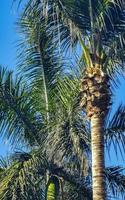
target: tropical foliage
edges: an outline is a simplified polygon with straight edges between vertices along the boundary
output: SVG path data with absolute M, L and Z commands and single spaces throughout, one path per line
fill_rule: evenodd
M 112 86 L 115 82 L 116 73 L 122 71 L 124 60 L 124 25 L 123 4 L 121 0 L 113 1 L 86 1 L 82 0 L 78 1 L 56 0 L 55 1 L 47 0 L 40 1 L 34 0 L 27 3 L 18 23 L 18 29 L 22 36 L 19 42 L 17 70 L 17 75 L 12 75 L 14 74 L 1 66 L 0 70 L 0 126 L 1 136 L 10 142 L 16 148 L 20 146 L 23 150 L 17 152 L 9 158 L 9 163 L 1 158 L 0 179 L 0 199 L 3 200 L 17 199 L 24 200 L 44 199 L 48 200 L 57 199 L 78 200 L 85 199 L 92 200 L 91 149 L 91 143 L 90 124 L 87 119 L 85 110 L 80 107 L 81 95 L 79 81 L 83 74 L 86 66 L 91 66 L 93 61 L 93 51 L 97 50 L 96 55 L 101 56 L 103 64 L 104 70 L 110 78 L 110 82 L 111 94 L 113 94 Z M 106 147 L 109 152 L 112 145 L 119 148 L 122 154 L 124 154 L 125 134 L 125 121 L 124 117 L 125 107 L 120 105 L 113 117 L 109 115 L 112 109 L 112 105 L 108 110 L 107 117 L 105 121 L 104 134 Z M 105 169 L 105 173 L 107 190 L 107 199 L 116 198 L 125 198 L 125 183 L 124 168 L 117 166 L 112 166 Z M 98 39 L 93 35 L 97 32 Z

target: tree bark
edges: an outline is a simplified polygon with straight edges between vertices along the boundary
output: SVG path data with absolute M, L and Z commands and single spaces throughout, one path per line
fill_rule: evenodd
M 91 119 L 91 130 L 92 148 L 92 172 L 93 190 L 93 200 L 105 200 L 106 196 L 105 178 L 104 169 L 105 169 L 104 152 L 104 140 L 103 123 L 103 118 L 96 114 L 94 114 Z

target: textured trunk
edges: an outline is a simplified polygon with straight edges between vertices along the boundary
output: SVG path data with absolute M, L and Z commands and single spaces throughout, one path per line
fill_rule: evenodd
M 109 78 L 96 63 L 95 67 L 88 67 L 85 72 L 85 75 L 82 80 L 81 95 L 81 106 L 86 109 L 88 119 L 91 121 L 91 133 L 92 153 L 92 171 L 93 191 L 93 200 L 105 200 L 106 198 L 106 194 L 104 170 L 105 169 L 104 160 L 104 130 L 103 132 L 104 126 L 104 119 L 106 115 L 109 106 L 110 100 L 110 93 L 109 86 L 108 82 Z
M 91 128 L 92 146 L 92 170 L 93 188 L 93 200 L 105 200 L 105 192 L 106 194 L 105 188 L 106 190 L 105 185 L 104 168 L 105 167 L 104 160 L 104 143 L 103 126 L 103 118 L 95 114 L 95 115 L 92 116 L 91 121 Z

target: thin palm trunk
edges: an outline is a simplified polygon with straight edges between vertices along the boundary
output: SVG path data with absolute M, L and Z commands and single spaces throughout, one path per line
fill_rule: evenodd
M 105 187 L 105 183 L 104 170 L 105 166 L 104 161 L 104 142 L 103 125 L 103 119 L 97 115 L 96 114 L 92 116 L 91 121 L 91 129 L 92 147 L 92 171 L 93 189 L 93 200 L 105 200 L 105 196 L 106 192 Z
M 108 104 L 109 106 L 110 96 L 109 89 L 108 78 L 103 72 L 97 64 L 96 66 L 92 68 L 92 67 L 86 69 L 85 76 L 82 81 L 82 87 L 83 97 L 80 105 L 86 108 L 87 115 L 91 122 L 91 136 L 92 142 L 91 140 L 92 148 L 92 172 L 93 192 L 93 200 L 105 200 L 106 196 L 105 185 L 105 180 L 104 171 L 105 167 L 104 158 L 104 135 L 103 131 L 104 119 L 107 112 Z
M 97 101 L 96 98 L 98 97 L 96 96 L 101 97 L 101 94 L 96 95 L 90 92 L 92 98 L 92 95 L 94 98 L 95 99 L 91 101 L 91 108 L 95 108 L 94 107 L 96 108 L 91 116 L 91 137 L 92 155 L 92 181 L 93 187 L 92 185 L 93 191 L 93 200 L 105 200 L 106 195 L 105 186 L 105 182 L 104 171 L 105 167 L 104 156 L 104 144 L 103 125 L 103 116 L 102 118 L 100 114 L 103 114 L 101 113 L 95 112 L 99 107 L 99 110 L 103 112 L 103 110 L 101 110 L 100 106 L 97 106 L 101 103 L 102 105 L 102 102 L 99 102 L 99 97 Z M 93 33 L 95 32 L 94 27 L 93 13 L 92 4 L 92 0 L 89 0 L 90 11 L 91 27 L 92 33 L 93 47 L 93 51 L 95 59 L 96 59 L 96 51 L 97 49 L 95 47 L 95 36 Z M 96 86 L 96 90 L 94 92 L 96 91 L 98 94 L 99 90 L 98 91 L 100 83 L 98 85 L 98 81 L 95 80 L 91 82 L 92 84 L 92 85 Z M 102 78 L 100 73 L 99 76 L 100 75 L 99 79 L 101 80 Z M 91 85 L 89 88 L 91 92 Z M 94 105 L 92 101 L 96 101 L 95 102 Z M 94 75 L 98 75 L 98 73 L 97 74 Z M 93 107 L 92 105 L 93 105 L 95 106 Z M 98 40 L 97 43 L 99 42 Z M 102 100 L 101 98 L 100 101 Z

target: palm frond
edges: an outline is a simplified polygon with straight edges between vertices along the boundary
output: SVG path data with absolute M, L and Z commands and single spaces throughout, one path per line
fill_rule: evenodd
M 86 125 L 86 120 L 85 116 L 83 112 L 79 107 L 79 82 L 77 78 L 73 78 L 73 76 L 69 77 L 64 76 L 62 79 L 58 80 L 58 86 L 57 84 L 56 94 L 59 94 L 56 96 L 55 103 L 56 101 L 54 108 L 52 118 L 49 126 L 49 133 L 46 139 L 45 146 L 45 150 L 49 159 L 53 160 L 57 163 L 59 163 L 67 168 L 73 168 L 78 171 L 79 171 L 79 174 L 86 174 L 86 172 L 88 168 L 87 158 L 89 157 L 91 147 L 90 146 L 90 133 Z
M 119 199 L 124 199 L 125 197 L 125 181 L 124 168 L 117 166 L 119 167 L 110 167 L 105 170 L 106 179 L 107 183 L 107 189 L 111 195 L 113 197 Z
M 55 87 L 57 80 L 57 78 L 61 72 L 63 63 L 59 61 L 61 58 L 59 54 L 58 49 L 54 50 L 56 46 L 53 41 L 53 36 L 48 33 L 46 29 L 49 29 L 46 24 L 44 17 L 40 15 L 40 10 L 36 10 L 32 9 L 34 10 L 29 14 L 22 17 L 20 21 L 20 28 L 26 39 L 24 41 L 21 45 L 22 46 L 23 45 L 24 47 L 19 56 L 21 62 L 19 64 L 18 68 L 20 68 L 22 74 L 22 72 L 23 72 L 25 79 L 29 81 L 33 88 L 36 87 L 37 89 L 39 85 L 40 96 L 41 98 L 41 92 L 43 95 L 43 99 L 42 97 L 41 102 L 44 98 L 43 105 L 45 105 L 47 116 L 48 114 L 47 118 L 49 118 L 49 94 L 51 91 L 51 89 Z
M 10 165 L 10 161 L 9 156 L 5 156 L 7 157 L 5 159 L 2 155 L 0 158 L 0 168 L 3 169 L 7 169 Z
M 59 184 L 60 186 L 59 182 L 59 178 L 56 176 L 51 176 L 48 181 L 46 189 L 46 195 L 45 199 L 48 200 L 57 200 L 59 193 L 59 186 L 60 188 Z
M 122 156 L 123 156 L 123 152 L 125 151 L 124 147 L 125 145 L 125 110 L 124 106 L 120 105 L 114 114 L 111 118 L 112 119 L 108 118 L 106 127 L 105 132 L 105 134 L 106 144 L 109 150 L 110 150 L 110 148 L 113 144 L 116 153 L 117 155 L 117 149 L 118 147 L 120 151 Z
M 51 34 L 48 39 L 47 25 L 45 28 L 45 21 L 44 17 L 39 15 L 39 9 L 36 11 L 33 9 L 30 14 L 25 14 L 23 19 L 22 17 L 22 22 L 21 27 L 22 31 L 28 34 L 28 41 L 25 41 L 30 45 L 34 44 L 29 50 L 29 58 L 26 53 L 26 61 L 24 57 L 24 62 L 21 67 L 23 66 L 23 70 L 24 74 L 28 75 L 28 77 L 32 78 L 32 74 L 35 76 L 34 80 L 38 83 L 38 88 L 36 84 L 31 84 L 33 87 L 33 94 L 37 95 L 36 101 L 38 105 L 41 104 L 40 109 L 44 105 L 44 101 L 47 113 L 48 111 L 50 122 L 53 116 L 55 120 L 55 115 L 57 115 L 56 111 L 58 112 L 57 121 L 58 123 L 59 121 L 61 111 L 59 107 L 66 107 L 66 113 L 67 112 L 72 112 L 73 108 L 72 104 L 73 104 L 75 98 L 77 104 L 77 98 L 76 93 L 78 93 L 78 87 L 79 83 L 78 78 L 76 81 L 74 77 L 70 78 L 72 79 L 64 77 L 62 81 L 58 78 L 61 69 L 58 60 L 57 52 L 53 51 L 53 48 L 55 48 L 55 41 L 53 47 L 53 38 Z M 61 140 L 57 141 L 57 135 L 59 134 L 60 126 L 56 125 L 56 130 L 52 131 L 49 128 L 49 134 L 47 141 L 49 145 L 46 149 L 51 151 L 48 155 L 52 154 L 52 148 L 54 147 L 56 149 L 53 144 L 55 138 L 56 143 L 59 148 Z M 67 144 L 65 136 L 64 143 L 64 147 L 63 145 L 57 150 L 62 151 L 64 157 L 64 149 L 67 151 L 69 148 L 65 148 Z M 80 143 L 78 134 L 76 134 L 76 137 L 73 137 L 73 130 L 72 135 L 69 139 L 73 145 L 77 146 L 75 143 L 73 138 L 77 138 L 77 141 Z M 67 122 L 63 123 L 61 123 L 61 128 L 67 126 Z M 57 63 L 50 63 L 54 57 Z M 86 144 L 84 140 L 80 139 L 83 141 L 81 146 Z M 88 143 L 86 146 L 88 149 L 89 140 L 88 138 Z M 43 92 L 45 94 L 43 98 L 42 96 Z M 59 100 L 61 102 L 59 106 L 58 104 Z M 80 137 L 83 138 L 82 133 Z M 33 50 L 33 56 L 31 55 Z M 55 137 L 52 137 L 54 133 Z M 62 110 L 63 114 L 65 111 Z M 41 79 L 41 84 L 39 83 Z M 53 111 L 50 113 L 51 109 Z M 50 124 L 51 127 L 51 121 Z M 64 115 L 63 118 L 64 120 Z
M 11 157 L 12 163 L 10 167 L 9 167 L 5 170 L 1 172 L 0 186 L 0 196 L 1 200 L 4 200 L 8 198 L 14 199 L 15 198 L 28 200 L 39 199 L 45 199 L 45 192 L 46 178 L 47 170 L 53 176 L 55 176 L 62 180 L 63 177 L 64 182 L 66 181 L 68 185 L 68 183 L 74 186 L 74 189 L 76 186 L 76 192 L 82 190 L 87 200 L 92 198 L 91 187 L 84 177 L 79 177 L 79 175 L 74 170 L 72 174 L 69 171 L 64 169 L 64 167 L 60 167 L 52 162 L 48 162 L 45 158 L 41 153 L 41 149 L 37 150 L 30 153 L 20 152 L 16 152 L 16 154 L 12 156 Z M 67 190 L 66 184 L 64 188 L 65 190 L 65 194 L 66 192 L 68 196 Z
M 19 79 L 18 78 L 14 80 L 14 79 L 11 72 L 9 72 L 3 68 L 1 66 L 0 71 L 0 105 L 1 109 L 0 114 L 0 124 L 1 136 L 4 136 L 6 140 L 8 140 L 13 143 L 22 142 L 26 141 L 29 142 L 29 145 L 35 144 L 38 145 L 39 138 L 38 134 L 41 122 L 37 120 L 37 112 L 34 107 L 32 98 L 30 98 L 30 93 L 26 88 L 25 84 Z
M 89 177 L 79 176 L 79 172 L 78 174 L 75 170 L 71 172 L 70 173 L 69 169 L 65 169 L 65 167 L 58 166 L 58 164 L 54 164 L 53 162 L 48 163 L 50 164 L 51 173 L 54 175 L 54 174 L 61 178 L 63 178 L 64 183 L 63 188 L 63 196 L 68 200 L 68 198 L 73 200 L 73 196 L 76 195 L 80 197 L 80 192 L 82 197 L 83 193 L 86 200 L 91 200 L 92 198 L 92 193 L 91 182 Z M 74 191 L 71 190 L 74 189 Z
M 43 177 L 42 177 L 45 170 L 41 166 L 42 162 L 46 163 L 45 162 L 41 157 L 40 161 L 36 156 L 33 155 L 29 157 L 30 158 L 25 160 L 16 161 L 7 169 L 4 171 L 3 172 L 2 177 L 0 181 L 0 198 L 1 200 L 12 199 L 24 199 L 26 200 L 31 199 L 29 200 L 38 199 L 44 199 L 44 193 L 42 190 L 42 184 L 44 184 Z

